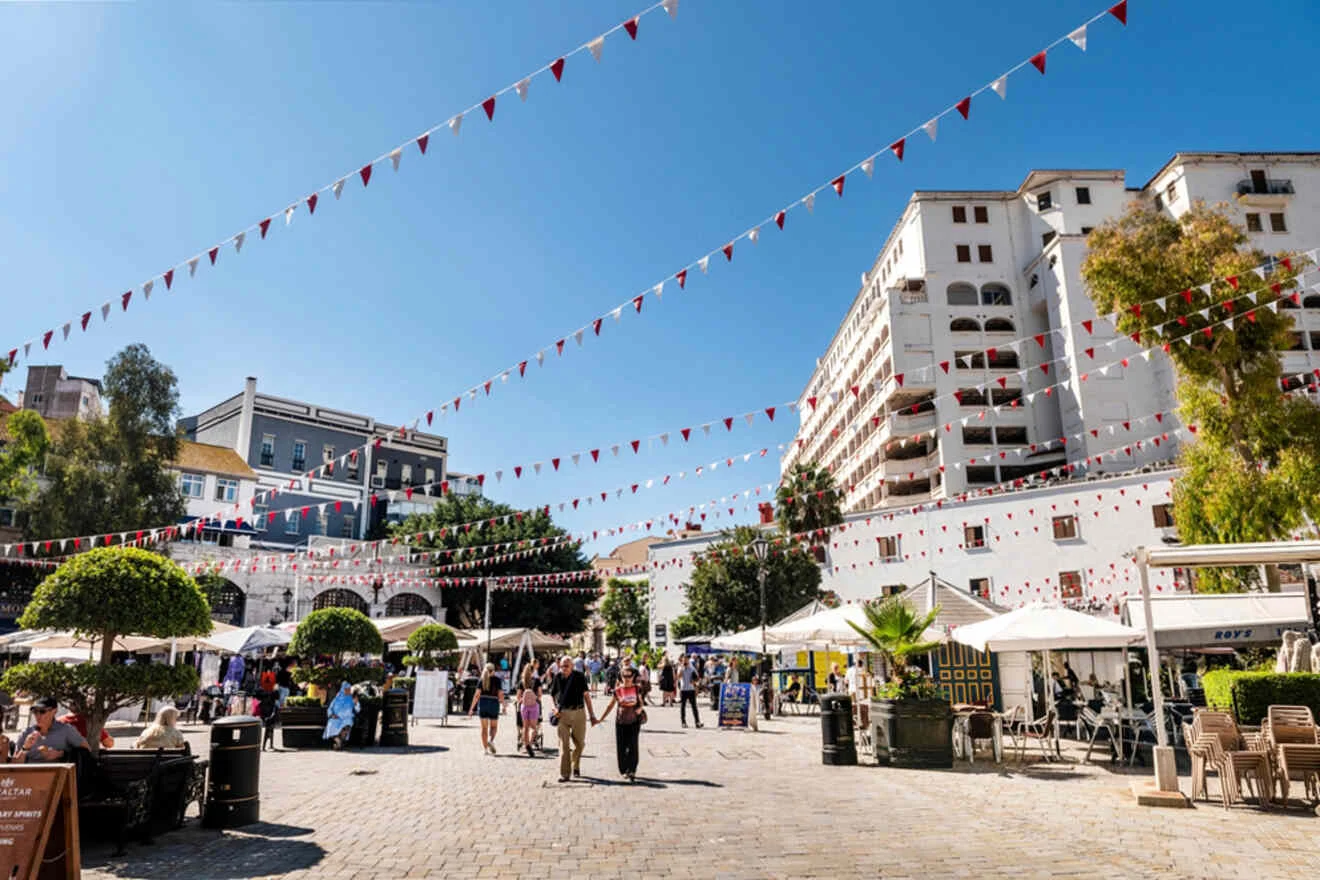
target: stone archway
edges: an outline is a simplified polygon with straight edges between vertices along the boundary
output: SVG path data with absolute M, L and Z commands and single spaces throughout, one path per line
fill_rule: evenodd
M 369 604 L 362 596 L 351 590 L 338 588 L 323 591 L 316 595 L 313 601 L 313 610 L 337 607 L 351 608 L 369 616 Z
M 385 608 L 385 617 L 433 616 L 435 609 L 433 604 L 417 593 L 402 592 L 392 596 L 388 601 Z
M 211 620 L 241 628 L 245 622 L 246 596 L 243 590 L 233 582 L 222 578 L 206 593 L 211 609 Z

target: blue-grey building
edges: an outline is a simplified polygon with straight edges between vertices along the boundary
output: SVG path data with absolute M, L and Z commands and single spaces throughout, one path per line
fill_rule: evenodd
M 250 518 L 260 532 L 253 545 L 287 549 L 306 543 L 314 535 L 362 539 L 381 520 L 397 521 L 411 512 L 428 509 L 444 490 L 467 494 L 481 492 L 477 478 L 449 472 L 447 437 L 380 422 L 371 417 L 256 392 L 257 379 L 248 377 L 242 392 L 196 415 L 181 419 L 180 428 L 189 440 L 232 448 L 258 473 L 258 494 L 274 488 L 277 493 L 258 502 Z

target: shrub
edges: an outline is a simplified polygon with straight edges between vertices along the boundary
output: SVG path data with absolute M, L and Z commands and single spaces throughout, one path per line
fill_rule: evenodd
M 343 666 L 346 654 L 379 654 L 384 646 L 379 632 L 369 617 L 354 609 L 344 608 L 326 608 L 312 612 L 300 622 L 288 647 L 288 653 L 309 660 L 321 655 L 333 655 L 335 666 Z
M 1221 669 L 1209 672 L 1202 678 L 1209 706 L 1233 712 L 1240 724 L 1260 724 L 1267 718 L 1269 705 L 1297 705 L 1308 706 L 1316 716 L 1320 718 L 1320 673 L 1299 673 L 1247 672 Z
M 410 694 L 414 692 L 416 683 L 416 679 L 411 677 L 396 677 L 393 682 L 394 687 L 406 689 Z
M 308 708 L 315 707 L 320 708 L 322 704 L 319 698 L 304 696 L 291 696 L 286 699 L 285 706 L 293 708 Z
M 67 667 L 56 663 L 26 663 L 9 668 L 0 679 L 0 687 L 10 693 L 24 692 L 38 696 L 51 696 L 76 713 L 92 718 L 98 696 L 103 701 L 102 705 L 120 708 L 144 699 L 168 698 L 193 694 L 199 689 L 199 677 L 197 671 L 189 665 L 173 666 L 162 664 L 107 665 L 96 663 L 85 663 Z
M 408 637 L 407 644 L 410 654 L 404 658 L 404 665 L 426 669 L 435 669 L 452 662 L 459 647 L 457 638 L 453 630 L 442 624 L 429 624 L 418 628 Z

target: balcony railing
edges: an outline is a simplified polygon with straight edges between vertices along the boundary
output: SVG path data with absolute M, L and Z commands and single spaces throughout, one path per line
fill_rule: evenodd
M 1248 179 L 1238 181 L 1235 192 L 1239 195 L 1289 195 L 1296 194 L 1291 180 L 1281 179 L 1273 179 L 1267 180 L 1262 183 Z

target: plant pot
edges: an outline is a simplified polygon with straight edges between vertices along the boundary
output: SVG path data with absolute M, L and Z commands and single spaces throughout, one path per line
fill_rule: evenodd
M 325 707 L 319 706 L 286 706 L 280 711 L 280 726 L 283 749 L 303 749 L 322 748 L 327 745 L 323 737 L 327 719 Z
M 875 700 L 871 705 L 871 725 L 875 756 L 878 764 L 897 767 L 918 768 L 949 768 L 953 767 L 952 732 L 953 717 L 951 707 L 944 699 Z
M 375 744 L 380 708 L 375 706 L 363 706 L 356 716 L 350 733 L 349 746 L 360 748 L 370 747 Z

